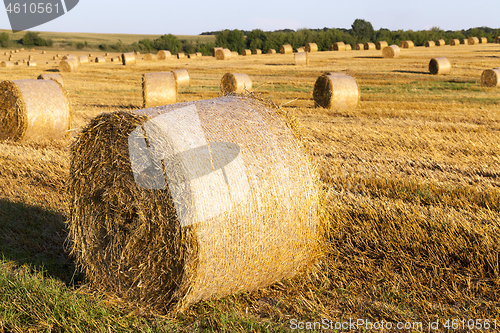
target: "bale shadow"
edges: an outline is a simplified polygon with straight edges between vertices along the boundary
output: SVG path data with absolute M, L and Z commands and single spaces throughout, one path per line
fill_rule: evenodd
M 0 200 L 0 254 L 5 260 L 14 261 L 18 266 L 25 265 L 43 272 L 46 276 L 60 280 L 69 286 L 83 281 L 83 275 L 75 272 L 75 264 L 69 257 L 66 240 L 67 232 L 64 221 L 64 216 L 60 213 L 41 206 L 18 202 L 13 202 L 4 198 Z
M 429 72 L 419 71 L 400 70 L 394 70 L 391 72 L 402 73 L 419 74 L 431 75 L 430 74 Z
M 364 59 L 362 58 L 367 59 L 383 59 L 383 57 L 381 56 L 357 56 L 353 58 L 355 58 Z
M 45 71 L 50 72 L 54 72 L 59 73 L 59 69 L 48 69 Z
M 271 66 L 293 66 L 296 64 L 289 63 L 277 64 L 273 64 L 269 63 L 264 65 Z

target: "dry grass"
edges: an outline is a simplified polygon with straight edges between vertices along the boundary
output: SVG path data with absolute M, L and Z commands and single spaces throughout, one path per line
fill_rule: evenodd
M 480 84 L 481 72 L 498 66 L 498 44 L 481 44 L 472 46 L 403 49 L 401 58 L 380 59 L 380 51 L 370 51 L 320 52 L 310 54 L 310 67 L 295 67 L 286 55 L 240 57 L 221 63 L 209 56 L 193 62 L 172 60 L 168 70 L 187 68 L 192 82 L 177 96 L 180 102 L 218 97 L 220 79 L 225 72 L 244 72 L 252 77 L 254 94 L 282 106 L 282 110 L 297 121 L 297 128 L 309 153 L 318 165 L 323 185 L 327 194 L 325 208 L 329 230 L 328 251 L 318 271 L 253 292 L 238 294 L 220 300 L 198 303 L 181 316 L 168 319 L 182 323 L 186 332 L 204 327 L 208 330 L 223 331 L 225 317 L 233 331 L 244 331 L 239 325 L 241 318 L 288 328 L 291 318 L 312 319 L 371 318 L 382 320 L 429 320 L 453 318 L 500 318 L 499 295 L 500 209 L 500 108 L 497 88 L 482 88 Z M 24 213 L 44 206 L 66 219 L 68 205 L 64 188 L 69 169 L 69 141 L 20 144 L 9 142 L 0 144 L 0 196 L 3 201 Z M 73 135 L 101 112 L 136 109 L 142 106 L 141 73 L 162 71 L 164 63 L 138 61 L 136 66 L 124 66 L 108 63 L 97 66 L 82 66 L 79 72 L 65 74 L 65 87 L 70 92 L 75 111 Z M 0 213 L 0 246 L 2 253 L 16 262 L 23 262 L 12 253 L 26 248 L 31 250 L 28 261 L 56 259 L 54 266 L 61 267 L 69 262 L 62 246 L 66 228 L 54 223 L 54 232 L 38 243 L 26 238 L 9 217 Z M 361 101 L 354 111 L 345 111 L 314 108 L 312 89 L 317 76 L 326 71 L 344 72 L 355 78 L 361 90 Z M 0 70 L 1 80 L 34 78 L 42 71 L 57 70 L 57 64 L 41 62 L 38 67 L 17 66 Z M 428 75 L 429 59 L 445 56 L 454 64 L 452 74 L 444 76 Z M 54 279 L 61 279 L 52 268 L 48 275 Z

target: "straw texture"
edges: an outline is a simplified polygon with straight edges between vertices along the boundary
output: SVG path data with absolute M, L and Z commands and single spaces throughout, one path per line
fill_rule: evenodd
M 132 52 L 128 52 L 130 53 L 123 53 L 121 56 L 123 66 L 124 65 L 132 65 L 136 64 L 136 58 L 134 53 Z
M 460 45 L 460 40 L 458 39 L 451 39 L 450 44 L 451 46 L 455 46 Z
M 148 53 L 144 55 L 144 60 L 149 61 L 155 61 L 157 60 L 156 55 L 149 53 Z
M 382 50 L 389 45 L 388 44 L 386 41 L 378 41 L 376 44 L 376 49 L 378 50 Z
M 318 258 L 319 250 L 319 220 L 317 214 L 317 185 L 307 157 L 283 120 L 261 102 L 243 97 L 228 96 L 218 98 L 130 112 L 103 113 L 89 123 L 72 147 L 69 188 L 70 199 L 69 222 L 69 236 L 72 246 L 72 253 L 94 287 L 147 308 L 178 311 L 198 301 L 261 288 L 301 272 Z M 159 189 L 147 189 L 138 185 L 134 177 L 140 178 L 142 174 L 134 174 L 129 150 L 132 145 L 138 152 L 133 154 L 134 158 L 156 153 L 146 147 L 152 143 L 171 147 L 176 154 L 158 164 L 169 182 Z M 217 209 L 211 217 L 205 218 L 195 215 L 187 221 L 180 219 L 176 213 L 183 204 L 189 209 L 197 210 L 215 204 Z M 187 196 L 178 198 L 176 184 L 186 184 Z M 201 163 L 192 163 L 205 156 L 209 157 Z M 218 198 L 231 200 L 224 206 Z
M 71 116 L 71 108 L 67 93 L 60 84 L 52 80 L 18 80 L 14 81 L 4 81 L 0 83 L 0 140 L 10 139 L 17 141 L 34 141 L 42 139 L 59 139 L 64 137 L 70 128 Z
M 175 80 L 177 85 L 177 87 L 184 86 L 189 86 L 190 84 L 190 77 L 188 72 L 187 69 L 178 69 L 180 70 L 175 70 L 172 72 L 174 75 Z
M 484 44 L 485 44 L 489 41 L 487 41 L 487 37 L 480 37 L 479 39 L 479 43 Z
M 78 62 L 81 64 L 85 64 L 89 62 L 89 57 L 86 55 L 82 55 L 78 57 Z
M 405 40 L 407 41 L 403 41 L 400 43 L 400 47 L 405 48 L 414 48 L 414 44 L 413 41 L 409 40 Z
M 276 50 L 274 49 L 269 49 L 267 53 L 270 54 L 276 54 Z
M 217 50 L 221 50 L 225 48 L 222 47 L 213 47 L 212 52 L 214 57 L 216 57 L 216 54 Z
M 350 44 L 346 44 L 345 47 L 345 51 L 351 51 L 352 50 L 352 46 Z
M 439 39 L 441 40 L 436 41 L 436 46 L 442 46 L 446 45 L 446 43 L 444 39 Z
M 359 88 L 355 80 L 350 76 L 340 73 L 328 73 L 318 77 L 315 83 L 313 93 L 313 98 L 316 105 L 327 109 L 344 110 L 353 110 L 357 107 L 360 96 Z
M 14 65 L 9 61 L 0 61 L 0 67 L 11 67 Z
M 344 42 L 335 42 L 331 47 L 333 51 L 345 51 L 345 46 Z
M 37 65 L 35 60 L 28 60 L 27 63 L 28 66 L 31 67 L 35 67 Z
M 71 59 L 63 60 L 59 63 L 59 64 L 58 68 L 60 72 L 77 72 L 79 69 L 79 63 L 73 58 L 69 58 Z
M 445 57 L 437 57 L 439 58 L 434 58 L 430 60 L 429 66 L 429 70 L 431 74 L 438 75 L 443 74 L 447 74 L 451 73 L 451 64 L 449 60 Z
M 96 57 L 95 59 L 95 63 L 102 63 L 106 62 L 105 58 L 103 57 Z
M 245 56 L 251 55 L 252 53 L 250 49 L 245 49 L 244 51 L 243 49 L 242 55 Z
M 481 77 L 481 86 L 484 87 L 500 87 L 500 68 L 497 68 L 493 69 L 488 69 L 483 71 Z
M 46 80 L 53 80 L 57 82 L 62 86 L 64 87 L 64 82 L 63 78 L 61 74 L 51 73 L 43 73 L 45 74 L 40 74 L 37 78 L 37 79 Z
M 283 54 L 291 54 L 293 53 L 293 49 L 291 45 L 289 44 L 284 44 L 286 45 L 281 45 L 280 48 L 280 53 Z
M 252 82 L 250 78 L 247 74 L 241 73 L 227 73 L 222 77 L 220 86 L 223 93 L 233 93 L 240 94 L 246 91 L 244 90 L 251 91 L 252 89 Z
M 363 50 L 364 48 L 364 44 L 361 43 L 357 43 L 355 46 L 355 50 Z
M 365 44 L 364 42 L 364 50 L 376 50 L 376 46 L 375 44 L 370 42 L 366 42 Z
M 467 41 L 468 41 L 468 45 L 475 45 L 479 44 L 479 38 L 475 37 L 469 37 Z
M 254 49 L 253 52 L 253 54 L 258 55 L 262 54 L 262 50 L 260 49 Z
M 425 43 L 425 47 L 435 47 L 435 45 L 436 45 L 434 41 L 428 41 Z
M 232 55 L 230 50 L 228 49 L 217 49 L 215 54 L 216 60 L 228 60 L 230 59 Z
M 160 60 L 167 60 L 171 59 L 171 52 L 167 50 L 159 50 L 157 54 L 157 59 Z
M 150 107 L 159 106 L 176 103 L 177 101 L 177 83 L 176 85 L 174 74 L 170 72 L 161 72 L 157 73 L 151 73 L 143 74 L 142 79 L 143 103 L 143 107 Z
M 318 51 L 318 47 L 316 43 L 307 43 L 305 46 L 305 51 L 308 52 L 316 52 Z
M 396 45 L 390 45 L 392 46 L 387 46 L 383 48 L 382 53 L 383 57 L 386 58 L 395 58 L 399 57 L 400 53 L 400 48 Z
M 294 54 L 295 65 L 298 66 L 304 66 L 309 65 L 309 57 L 307 52 L 298 52 Z
M 184 59 L 186 56 L 184 52 L 181 52 L 177 54 L 177 59 Z

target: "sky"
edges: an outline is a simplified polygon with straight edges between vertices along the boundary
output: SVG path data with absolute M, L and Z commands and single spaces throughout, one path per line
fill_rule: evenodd
M 302 28 L 350 28 L 354 20 L 359 18 L 371 22 L 375 30 L 386 28 L 393 30 L 425 30 L 435 26 L 445 30 L 458 30 L 484 26 L 500 29 L 500 0 L 487 1 L 483 0 L 456 0 L 452 1 L 434 0 L 407 1 L 403 0 L 347 0 L 342 1 L 324 0 L 290 0 L 286 1 L 264 0 L 174 0 L 167 1 L 151 0 L 136 1 L 126 0 L 115 1 L 97 0 L 80 0 L 77 6 L 66 14 L 54 20 L 30 29 L 32 31 L 79 32 L 141 34 L 157 34 L 196 35 L 203 32 L 230 29 L 250 30 L 258 28 L 267 31 L 287 28 L 296 30 Z M 3 7 L 0 11 L 0 29 L 11 29 L 6 11 Z

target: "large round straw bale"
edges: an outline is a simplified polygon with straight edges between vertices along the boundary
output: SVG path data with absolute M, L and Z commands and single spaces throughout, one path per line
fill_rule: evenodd
M 317 105 L 327 109 L 348 110 L 354 110 L 358 104 L 360 94 L 358 86 L 355 80 L 350 76 L 340 73 L 329 73 L 318 77 L 314 86 L 313 97 L 316 104 Z
M 259 289 L 303 271 L 318 259 L 320 252 L 319 244 L 318 191 L 308 159 L 285 122 L 264 104 L 254 99 L 240 96 L 226 96 L 214 99 L 177 104 L 130 112 L 104 113 L 92 120 L 82 131 L 72 148 L 69 187 L 69 236 L 73 253 L 93 286 L 107 293 L 135 303 L 144 308 L 179 311 L 196 302 L 239 292 Z
M 175 79 L 174 74 L 170 72 L 160 72 L 158 73 L 151 73 L 143 74 L 142 79 L 143 103 L 143 107 L 151 107 L 177 103 L 177 85 Z
M 305 52 L 305 47 L 300 47 L 295 50 L 298 52 Z
M 78 71 L 79 67 L 79 65 L 78 63 L 75 59 L 71 58 L 70 59 L 64 60 L 63 60 L 60 62 L 58 67 L 60 72 L 74 72 Z
M 308 52 L 298 52 L 294 54 L 295 65 L 298 66 L 302 66 L 309 65 L 309 59 Z
M 460 45 L 460 40 L 458 39 L 451 39 L 450 44 L 450 46 L 455 46 Z
M 80 55 L 78 58 L 78 62 L 81 64 L 85 64 L 89 62 L 89 57 L 86 55 Z
M 274 49 L 269 49 L 267 53 L 268 54 L 276 54 L 276 50 Z
M 349 44 L 345 44 L 345 51 L 349 51 L 352 50 L 352 46 Z
M 426 41 L 425 46 L 426 47 L 435 47 L 435 42 L 433 41 Z
M 242 55 L 245 56 L 251 55 L 252 53 L 250 49 L 245 49 L 242 51 Z
M 291 54 L 293 53 L 293 49 L 291 45 L 289 44 L 285 44 L 280 46 L 280 53 L 283 54 Z
M 318 47 L 316 43 L 307 43 L 305 46 L 305 51 L 308 52 L 316 52 L 318 51 Z
M 333 43 L 332 48 L 333 51 L 345 51 L 345 46 L 344 42 L 340 41 L 342 42 L 337 42 Z
M 31 67 L 35 67 L 37 65 L 35 60 L 28 60 L 27 62 L 27 66 Z
M 384 58 L 395 58 L 399 57 L 400 53 L 400 48 L 396 45 L 391 45 L 383 48 L 382 53 Z
M 106 62 L 105 58 L 103 57 L 96 57 L 95 59 L 95 63 L 102 63 Z
M 167 50 L 159 50 L 157 54 L 157 59 L 160 60 L 167 60 L 171 59 L 171 52 Z
M 157 60 L 156 55 L 149 53 L 148 53 L 144 55 L 144 60 L 149 61 L 155 61 Z
M 259 55 L 262 54 L 262 50 L 260 49 L 254 49 L 253 52 L 253 54 Z
M 136 64 L 136 58 L 134 52 L 131 52 L 127 53 L 123 53 L 121 56 L 122 60 L 122 64 L 125 65 L 131 65 Z
M 479 38 L 475 37 L 469 37 L 468 40 L 468 45 L 474 45 L 479 44 Z
M 197 52 L 195 53 L 197 57 L 202 57 L 202 52 Z
M 440 74 L 447 74 L 451 73 L 451 64 L 449 60 L 445 57 L 440 57 L 436 58 L 432 58 L 429 64 L 429 69 L 430 73 L 435 75 Z
M 213 56 L 216 57 L 217 50 L 221 50 L 225 48 L 222 47 L 213 47 L 212 52 L 213 50 Z
M 9 61 L 0 61 L 0 67 L 11 67 L 13 66 L 11 62 Z
M 487 39 L 487 37 L 479 37 L 479 43 L 484 44 L 488 42 Z
M 228 60 L 230 59 L 232 55 L 230 50 L 228 49 L 218 49 L 214 52 L 216 52 L 215 56 L 216 58 L 216 60 Z
M 375 44 L 370 42 L 366 42 L 365 44 L 364 42 L 364 50 L 376 50 L 376 46 Z
M 355 46 L 355 50 L 363 50 L 364 48 L 364 44 L 361 43 L 357 43 Z
M 383 50 L 386 46 L 387 48 L 388 44 L 387 41 L 378 41 L 376 44 L 376 49 L 379 50 Z
M 62 86 L 64 86 L 64 83 L 62 75 L 57 73 L 43 73 L 45 74 L 40 74 L 37 78 L 37 79 L 48 80 L 53 80 L 57 82 Z
M 446 45 L 446 43 L 444 39 L 438 39 L 440 40 L 436 41 L 436 46 L 442 46 Z
M 483 71 L 481 77 L 481 86 L 484 87 L 500 87 L 500 68 L 497 68 L 493 69 L 488 69 Z
M 65 136 L 70 128 L 71 116 L 71 108 L 67 93 L 60 84 L 52 80 L 31 80 L 4 81 L 0 83 L 0 140 L 10 139 L 18 141 L 23 140 L 54 139 L 59 139 Z
M 180 70 L 175 70 L 172 72 L 174 75 L 175 81 L 177 85 L 177 87 L 184 86 L 189 86 L 190 84 L 190 77 L 188 72 L 187 69 L 178 69 Z
M 222 93 L 235 93 L 240 94 L 246 91 L 244 90 L 251 91 L 252 89 L 252 82 L 250 78 L 247 74 L 241 73 L 226 73 L 222 78 L 220 86 Z

